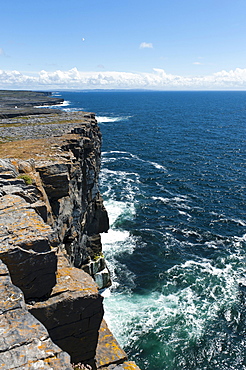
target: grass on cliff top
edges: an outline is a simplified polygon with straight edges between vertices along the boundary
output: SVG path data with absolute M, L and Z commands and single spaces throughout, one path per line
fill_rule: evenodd
M 8 158 L 27 159 L 31 158 L 39 160 L 43 159 L 50 160 L 54 160 L 55 157 L 61 155 L 62 151 L 59 149 L 64 143 L 71 139 L 77 139 L 79 135 L 73 134 L 65 134 L 61 136 L 54 136 L 43 138 L 25 139 L 25 133 L 22 134 L 21 130 L 16 132 L 16 135 L 11 136 L 7 135 L 0 135 L 0 158 Z M 5 131 L 5 127 L 7 132 L 8 127 L 23 127 L 25 131 L 25 126 L 39 126 L 54 125 L 71 124 L 75 126 L 88 122 L 88 121 L 84 116 L 86 112 L 79 111 L 77 112 L 67 112 L 58 116 L 56 114 L 52 116 L 43 115 L 39 116 L 25 116 L 6 119 L 0 119 L 0 128 Z
M 66 142 L 70 139 L 77 139 L 79 135 L 73 134 L 70 134 L 59 137 L 52 137 L 43 139 L 39 139 L 19 140 L 6 142 L 0 144 L 0 158 L 13 158 L 26 160 L 32 158 L 38 160 L 56 160 L 61 154 L 66 152 L 61 151 L 60 147 Z
M 87 121 L 80 119 L 73 119 L 53 120 L 47 120 L 44 122 L 28 122 L 28 120 L 32 121 L 32 119 L 30 119 L 30 116 L 26 116 L 24 117 L 18 117 L 18 121 L 21 120 L 25 121 L 23 122 L 19 122 L 1 123 L 0 121 L 0 127 L 8 128 L 11 127 L 31 126 L 49 125 L 61 124 L 72 124 L 83 123 Z M 10 118 L 7 120 L 17 121 L 17 119 L 15 118 Z

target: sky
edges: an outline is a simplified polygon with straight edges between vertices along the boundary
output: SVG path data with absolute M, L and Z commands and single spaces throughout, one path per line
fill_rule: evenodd
M 21 0 L 4 0 L 0 6 L 0 89 L 34 89 L 38 90 L 85 89 L 143 89 L 166 90 L 246 90 L 246 0 L 98 0 L 45 0 L 39 1 Z

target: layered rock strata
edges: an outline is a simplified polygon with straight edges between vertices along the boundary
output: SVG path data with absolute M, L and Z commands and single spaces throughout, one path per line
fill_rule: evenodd
M 87 273 L 80 269 L 69 266 L 66 259 L 60 254 L 58 260 L 57 283 L 48 299 L 28 305 L 29 310 L 39 321 L 43 323 L 48 330 L 51 338 L 59 347 L 70 354 L 73 363 L 81 362 L 94 364 L 98 339 L 98 334 L 103 316 L 102 296 L 98 294 L 98 289 L 96 284 Z
M 57 244 L 54 238 L 54 233 L 50 226 L 44 223 L 42 218 L 37 214 L 36 210 L 19 195 L 11 194 L 5 194 L 0 199 L 0 236 L 1 240 L 0 251 L 0 258 L 8 267 L 11 276 L 12 282 L 22 290 L 26 299 L 35 298 L 41 298 L 49 294 L 56 283 L 56 270 L 57 262 L 56 249 L 50 246 Z M 14 190 L 14 186 L 9 185 L 8 189 Z M 6 191 L 6 186 L 3 186 L 3 191 Z M 21 181 L 16 180 L 17 184 Z
M 23 295 L 20 289 L 12 284 L 8 271 L 4 263 L 0 261 L 0 293 L 1 297 L 0 314 L 0 370 L 7 370 L 17 369 L 22 370 L 47 369 L 59 370 L 61 369 L 68 370 L 72 369 L 69 355 L 63 351 L 52 342 L 45 327 L 27 311 Z
M 41 117 L 36 125 L 35 140 L 29 139 L 29 134 L 25 132 L 23 126 L 14 127 L 15 130 L 21 130 L 24 140 L 2 143 L 0 152 L 4 157 L 15 158 L 15 160 L 2 162 L 3 170 L 8 169 L 12 175 L 20 178 L 2 180 L 3 189 L 19 196 L 21 191 L 30 194 L 26 196 L 31 208 L 35 207 L 43 219 L 51 228 L 55 237 L 47 236 L 47 253 L 50 246 L 63 245 L 67 252 L 71 263 L 76 267 L 83 268 L 90 273 L 100 282 L 100 289 L 110 284 L 109 276 L 102 253 L 102 247 L 100 237 L 100 232 L 107 232 L 109 226 L 108 217 L 101 198 L 98 187 L 98 179 L 100 167 L 101 134 L 93 114 L 77 113 L 71 114 L 61 114 L 59 123 L 55 117 L 50 118 L 49 125 L 54 127 L 59 134 L 64 133 L 58 137 L 50 136 L 50 131 L 47 131 L 47 123 L 46 118 Z M 25 185 L 25 176 L 30 178 L 30 185 Z M 27 118 L 25 124 L 28 131 L 30 123 Z M 42 118 L 46 122 L 42 125 Z M 11 185 L 16 188 L 9 189 Z M 75 122 L 80 125 L 75 127 Z
M 98 292 L 97 282 L 100 288 L 110 285 L 110 278 L 102 252 L 100 233 L 108 230 L 108 217 L 98 189 L 98 178 L 100 167 L 101 134 L 93 114 L 78 112 L 72 114 L 59 114 L 59 123 L 55 114 L 48 119 L 44 116 L 35 124 L 30 117 L 26 117 L 26 126 L 7 123 L 13 130 L 18 129 L 18 141 L 14 133 L 12 141 L 2 144 L 0 150 L 0 179 L 0 258 L 8 268 L 13 283 L 23 291 L 26 305 L 20 292 L 20 309 L 26 311 L 19 315 L 16 310 L 7 323 L 4 315 L 1 325 L 4 343 L 8 343 L 8 334 L 15 335 L 10 326 L 25 327 L 28 333 L 23 335 L 23 339 L 13 337 L 13 343 L 0 348 L 0 369 L 23 369 L 56 369 L 55 364 L 59 363 L 60 369 L 70 369 L 66 352 L 71 356 L 71 361 L 91 364 L 93 368 L 128 369 L 138 369 L 135 364 L 127 361 L 127 356 L 120 348 L 102 319 L 103 315 L 102 298 Z M 36 358 L 30 356 L 24 347 L 28 342 L 37 347 Z M 35 130 L 35 139 L 29 139 L 28 129 L 31 125 Z M 57 132 L 60 136 L 54 137 L 47 129 L 47 125 Z M 6 291 L 10 280 L 9 276 L 2 280 Z M 40 337 L 35 325 L 40 325 Z M 44 346 L 41 339 L 46 337 Z M 11 292 L 7 299 L 12 300 Z M 1 276 L 7 276 L 5 271 Z M 41 348 L 46 348 L 41 354 Z M 48 353 L 47 360 L 44 353 Z M 16 352 L 11 352 L 14 347 Z M 22 356 L 26 357 L 25 363 Z M 15 315 L 16 324 L 13 320 Z

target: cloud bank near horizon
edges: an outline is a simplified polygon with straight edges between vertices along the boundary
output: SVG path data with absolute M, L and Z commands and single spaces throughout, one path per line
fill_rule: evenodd
M 106 71 L 96 72 L 80 72 L 77 68 L 73 68 L 67 71 L 58 70 L 54 72 L 50 72 L 43 70 L 35 75 L 30 75 L 22 73 L 18 71 L 6 71 L 0 70 L 0 88 L 3 89 L 92 89 L 144 89 L 167 90 L 246 90 L 246 69 L 237 68 L 234 70 L 227 71 L 223 70 L 219 72 L 206 76 L 188 77 L 170 74 L 166 73 L 163 69 L 154 68 L 152 73 L 107 72 Z

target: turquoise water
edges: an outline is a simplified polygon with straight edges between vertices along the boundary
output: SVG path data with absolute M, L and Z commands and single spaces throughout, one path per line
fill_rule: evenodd
M 68 110 L 79 109 L 95 112 L 103 135 L 101 189 L 110 218 L 111 230 L 102 237 L 104 251 L 113 279 L 113 286 L 103 293 L 106 317 L 111 329 L 132 360 L 136 361 L 142 370 L 246 369 L 246 313 L 245 302 L 246 290 L 245 253 L 246 247 L 245 186 L 245 139 L 246 117 L 246 92 L 113 92 L 61 92 L 61 96 L 69 103 L 63 108 Z

